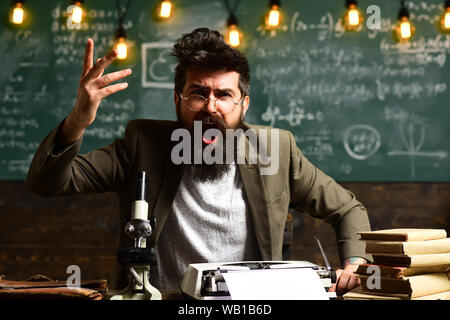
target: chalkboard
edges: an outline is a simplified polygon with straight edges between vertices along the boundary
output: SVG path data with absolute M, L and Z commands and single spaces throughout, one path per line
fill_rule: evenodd
M 242 50 L 249 59 L 251 70 L 251 104 L 246 116 L 247 122 L 273 126 L 290 130 L 305 155 L 317 166 L 339 181 L 450 181 L 450 164 L 449 158 L 450 128 L 450 69 L 449 65 L 450 37 L 439 33 L 435 23 L 442 11 L 443 0 L 407 1 L 407 7 L 416 26 L 416 36 L 409 46 L 398 46 L 392 36 L 399 8 L 399 1 L 361 0 L 358 5 L 364 13 L 370 4 L 380 7 L 381 21 L 379 29 L 371 30 L 365 24 L 360 32 L 344 32 L 340 24 L 340 18 L 344 12 L 345 0 L 297 1 L 281 1 L 284 18 L 281 28 L 275 32 L 268 32 L 261 27 L 261 18 L 267 10 L 268 1 L 242 0 L 237 8 L 236 15 L 244 35 Z M 39 143 L 70 111 L 74 105 L 86 40 L 88 36 L 95 40 L 95 56 L 100 57 L 112 47 L 117 23 L 115 1 L 107 0 L 85 1 L 87 15 L 79 30 L 69 30 L 65 16 L 69 0 L 59 1 L 27 1 L 28 23 L 22 27 L 12 27 L 6 19 L 11 3 L 3 0 L 0 5 L 0 13 L 3 17 L 0 36 L 0 179 L 17 180 L 25 178 L 31 159 Z M 158 1 L 133 0 L 123 23 L 132 46 L 130 58 L 124 63 L 111 66 L 108 72 L 129 66 L 133 70 L 128 89 L 103 101 L 95 123 L 87 129 L 81 152 L 111 143 L 114 138 L 123 136 L 126 123 L 134 118 L 175 119 L 173 100 L 173 76 L 174 60 L 169 57 L 171 45 L 182 34 L 202 26 L 223 31 L 228 14 L 225 4 L 222 0 L 177 0 L 174 16 L 167 22 L 156 21 L 151 15 Z

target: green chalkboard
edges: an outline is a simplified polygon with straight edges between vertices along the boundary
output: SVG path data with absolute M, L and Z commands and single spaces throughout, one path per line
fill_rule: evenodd
M 360 32 L 344 32 L 339 21 L 344 11 L 344 0 L 298 1 L 281 1 L 284 18 L 281 28 L 275 32 L 268 32 L 261 27 L 261 18 L 267 10 L 268 1 L 242 0 L 235 11 L 245 38 L 241 49 L 249 59 L 251 70 L 251 104 L 246 116 L 247 122 L 269 125 L 290 130 L 306 156 L 317 166 L 339 181 L 450 181 L 449 145 L 450 95 L 450 37 L 439 33 L 435 23 L 442 11 L 443 0 L 408 1 L 407 5 L 416 26 L 416 35 L 410 46 L 397 46 L 392 35 L 399 8 L 399 1 L 361 0 L 358 5 L 364 13 L 369 5 L 379 6 L 381 17 L 379 29 L 371 30 L 364 24 Z M 20 180 L 25 178 L 31 159 L 39 143 L 70 111 L 74 104 L 87 36 L 95 40 L 95 56 L 100 57 L 112 47 L 117 23 L 116 1 L 108 0 L 85 1 L 87 15 L 79 30 L 69 30 L 65 16 L 66 8 L 71 1 L 27 1 L 28 23 L 22 27 L 13 27 L 6 21 L 11 2 L 1 1 L 0 13 L 3 18 L 0 33 L 0 179 Z M 158 1 L 132 0 L 124 25 L 132 46 L 129 59 L 121 65 L 112 65 L 109 72 L 128 66 L 133 70 L 128 89 L 103 101 L 96 120 L 86 132 L 82 152 L 108 144 L 115 138 L 122 136 L 127 122 L 134 118 L 175 119 L 173 100 L 173 75 L 174 61 L 169 56 L 171 45 L 182 34 L 202 26 L 224 31 L 228 13 L 223 0 L 177 0 L 174 16 L 167 22 L 155 21 L 151 15 Z M 229 0 L 232 7 L 236 0 Z

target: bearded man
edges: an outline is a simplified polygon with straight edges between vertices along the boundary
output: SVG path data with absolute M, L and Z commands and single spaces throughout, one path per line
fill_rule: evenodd
M 118 194 L 120 206 L 120 247 L 131 246 L 123 230 L 126 222 L 130 220 L 131 204 L 134 200 L 139 171 L 145 171 L 149 177 L 147 192 L 150 219 L 155 222 L 153 232 L 147 243 L 156 249 L 157 265 L 151 269 L 150 282 L 160 289 L 178 289 L 186 268 L 191 263 L 273 260 L 282 260 L 283 231 L 289 209 L 310 214 L 331 224 L 335 228 L 343 269 L 337 270 L 338 282 L 332 289 L 342 294 L 358 285 L 358 278 L 353 274 L 358 264 L 366 262 L 364 248 L 358 239 L 357 232 L 371 230 L 366 209 L 353 195 L 308 161 L 296 145 L 294 137 L 289 131 L 248 124 L 243 120 L 250 104 L 250 74 L 247 59 L 237 50 L 227 45 L 219 32 L 201 28 L 184 35 L 176 41 L 172 54 L 179 60 L 175 72 L 174 103 L 178 121 L 141 119 L 129 121 L 123 138 L 117 139 L 110 145 L 85 154 L 78 154 L 85 129 L 94 122 L 100 103 L 105 97 L 127 88 L 127 83 L 113 83 L 131 74 L 130 68 L 104 75 L 104 70 L 117 56 L 115 49 L 93 63 L 94 41 L 88 39 L 76 103 L 70 114 L 43 141 L 33 159 L 26 182 L 27 188 L 42 196 L 51 196 L 112 191 Z M 238 140 L 243 141 L 247 151 L 256 146 L 263 149 L 277 161 L 276 171 L 264 172 L 268 164 L 258 161 L 263 157 L 252 157 L 235 147 L 222 163 L 206 161 L 203 156 L 209 152 L 214 159 L 219 154 L 225 154 Z M 190 148 L 178 150 L 176 133 L 182 130 L 193 137 Z M 124 269 L 118 268 L 115 277 L 114 288 L 121 288 L 127 285 Z M 227 135 L 238 130 L 245 132 L 252 131 L 257 140 L 252 142 L 249 135 Z M 273 136 L 274 131 L 277 139 L 269 141 L 261 137 Z

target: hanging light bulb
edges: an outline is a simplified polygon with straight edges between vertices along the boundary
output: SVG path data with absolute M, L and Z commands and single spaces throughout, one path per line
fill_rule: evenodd
M 81 23 L 83 18 L 83 14 L 82 1 L 74 1 L 74 6 L 72 12 L 72 22 L 75 23 Z
M 348 31 L 355 31 L 359 29 L 362 25 L 364 18 L 362 12 L 358 9 L 356 0 L 346 0 L 346 7 L 347 9 L 342 19 L 344 28 Z
M 161 1 L 161 3 L 159 7 L 158 15 L 160 18 L 167 19 L 171 17 L 173 10 L 173 4 L 171 0 L 163 0 L 165 1 Z
M 226 43 L 233 47 L 239 47 L 241 43 L 242 33 L 238 27 L 237 28 L 238 23 L 237 19 L 234 14 L 230 14 L 230 15 L 227 20 L 227 31 L 225 37 L 225 39 Z
M 120 25 L 115 34 L 116 41 L 114 46 L 118 53 L 117 59 L 121 60 L 125 60 L 127 58 L 128 54 L 128 46 L 126 42 L 126 34 L 124 29 L 122 25 Z
M 19 0 L 15 0 L 14 3 L 14 7 L 12 8 L 11 15 L 11 19 L 10 19 L 13 24 L 17 24 L 18 25 L 23 23 L 24 22 L 25 14 L 23 7 L 23 5 L 24 1 Z
M 269 3 L 269 10 L 265 18 L 265 23 L 266 29 L 273 29 L 277 28 L 280 24 L 281 20 L 281 14 L 279 9 L 281 5 L 280 0 L 271 0 Z
M 441 17 L 440 22 L 440 30 L 446 33 L 450 33 L 450 0 L 446 0 L 445 4 L 444 5 L 444 12 Z
M 67 8 L 67 10 L 71 24 L 79 24 L 82 22 L 84 13 L 83 11 L 83 7 L 82 6 L 83 0 L 73 0 L 71 5 Z
M 395 29 L 395 34 L 398 42 L 408 42 L 412 38 L 415 33 L 415 27 L 412 23 L 409 18 L 409 12 L 406 7 L 404 3 L 405 3 L 405 1 L 401 1 L 401 7 L 399 11 L 398 17 L 398 21 L 397 25 Z

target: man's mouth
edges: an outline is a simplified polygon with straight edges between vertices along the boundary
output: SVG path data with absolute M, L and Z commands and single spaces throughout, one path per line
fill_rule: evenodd
M 209 129 L 218 129 L 216 125 L 213 123 L 202 123 L 202 131 L 203 131 L 202 135 L 202 139 L 203 143 L 208 145 L 216 142 L 218 138 L 218 136 L 214 136 L 208 135 L 208 138 L 205 137 L 205 132 Z
M 216 142 L 217 138 L 218 139 L 217 135 L 216 137 L 212 137 L 212 139 L 206 139 L 203 135 L 202 140 L 203 142 L 208 145 L 213 143 Z

